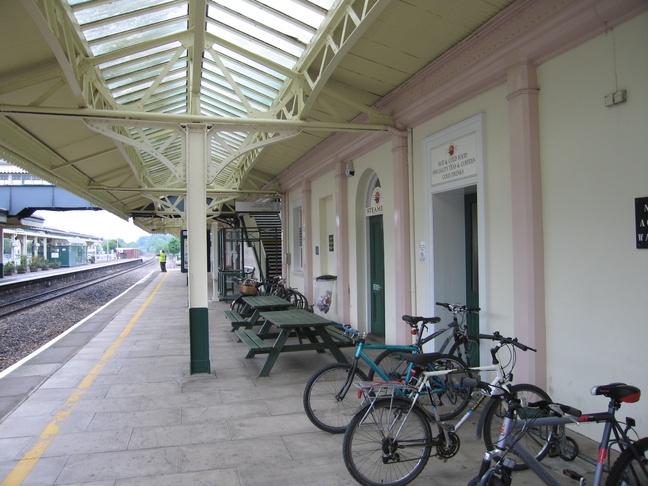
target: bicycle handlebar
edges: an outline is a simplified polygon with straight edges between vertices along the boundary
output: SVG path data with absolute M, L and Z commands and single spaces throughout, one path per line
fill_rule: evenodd
M 555 414 L 559 416 L 568 415 L 576 417 L 579 417 L 583 414 L 580 410 L 570 406 L 558 403 L 550 403 L 545 406 Z M 533 406 L 536 404 L 530 404 Z
M 487 339 L 495 341 L 498 341 L 502 344 L 510 344 L 524 351 L 530 350 L 536 352 L 538 350 L 519 342 L 517 338 L 505 337 L 501 335 L 497 330 L 492 334 L 479 334 L 479 339 Z
M 469 307 L 465 305 L 445 303 L 440 302 L 436 302 L 436 305 L 443 307 L 453 313 L 462 312 L 469 312 L 476 313 L 480 311 L 481 309 L 477 307 Z

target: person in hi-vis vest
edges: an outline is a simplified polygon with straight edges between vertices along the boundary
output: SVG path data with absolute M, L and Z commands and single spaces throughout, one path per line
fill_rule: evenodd
M 162 249 L 159 254 L 159 258 L 160 268 L 162 272 L 166 272 L 166 255 L 164 251 Z

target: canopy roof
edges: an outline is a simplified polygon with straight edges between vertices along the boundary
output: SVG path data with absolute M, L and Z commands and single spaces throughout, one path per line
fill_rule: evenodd
M 186 190 L 184 130 L 189 123 L 208 127 L 211 157 L 207 164 L 209 217 L 220 218 L 235 198 L 276 197 L 281 191 L 273 179 L 331 135 L 341 131 L 380 132 L 395 124 L 390 115 L 374 108 L 376 103 L 508 6 L 512 0 L 180 0 L 23 0 L 0 3 L 0 153 L 1 157 L 124 218 L 131 217 L 144 229 L 174 233 L 180 228 Z

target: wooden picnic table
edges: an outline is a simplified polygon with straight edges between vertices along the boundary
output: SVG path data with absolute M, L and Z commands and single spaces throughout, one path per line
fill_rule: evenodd
M 243 326 L 246 329 L 251 329 L 256 325 L 259 320 L 261 311 L 274 310 L 281 310 L 293 307 L 293 303 L 274 295 L 267 296 L 245 296 L 241 299 L 252 309 L 252 313 L 248 319 L 233 311 L 225 311 L 227 318 L 231 320 L 232 330 L 236 330 Z M 267 333 L 269 325 L 262 327 L 261 333 Z
M 291 309 L 276 311 L 264 311 L 260 313 L 261 318 L 279 329 L 279 333 L 273 343 L 268 340 L 264 340 L 262 335 L 246 329 L 236 331 L 242 342 L 248 345 L 249 350 L 247 359 L 257 354 L 269 354 L 259 376 L 268 376 L 277 359 L 282 352 L 290 352 L 312 350 L 322 352 L 328 349 L 339 362 L 347 363 L 348 361 L 333 338 L 328 328 L 336 326 L 330 320 L 302 309 Z M 299 337 L 299 343 L 286 343 L 291 335 Z
M 249 320 L 250 320 L 250 328 L 256 324 L 262 312 L 267 311 L 276 311 L 288 309 L 293 307 L 294 304 L 280 297 L 272 295 L 266 296 L 246 296 L 241 299 L 253 309 L 253 313 Z M 268 332 L 270 326 L 266 319 L 258 333 L 258 334 L 262 335 Z

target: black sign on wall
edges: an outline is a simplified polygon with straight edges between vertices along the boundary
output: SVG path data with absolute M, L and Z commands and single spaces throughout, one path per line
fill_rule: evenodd
M 636 248 L 648 248 L 648 197 L 643 197 L 641 198 L 636 198 L 635 201 L 636 234 Z

